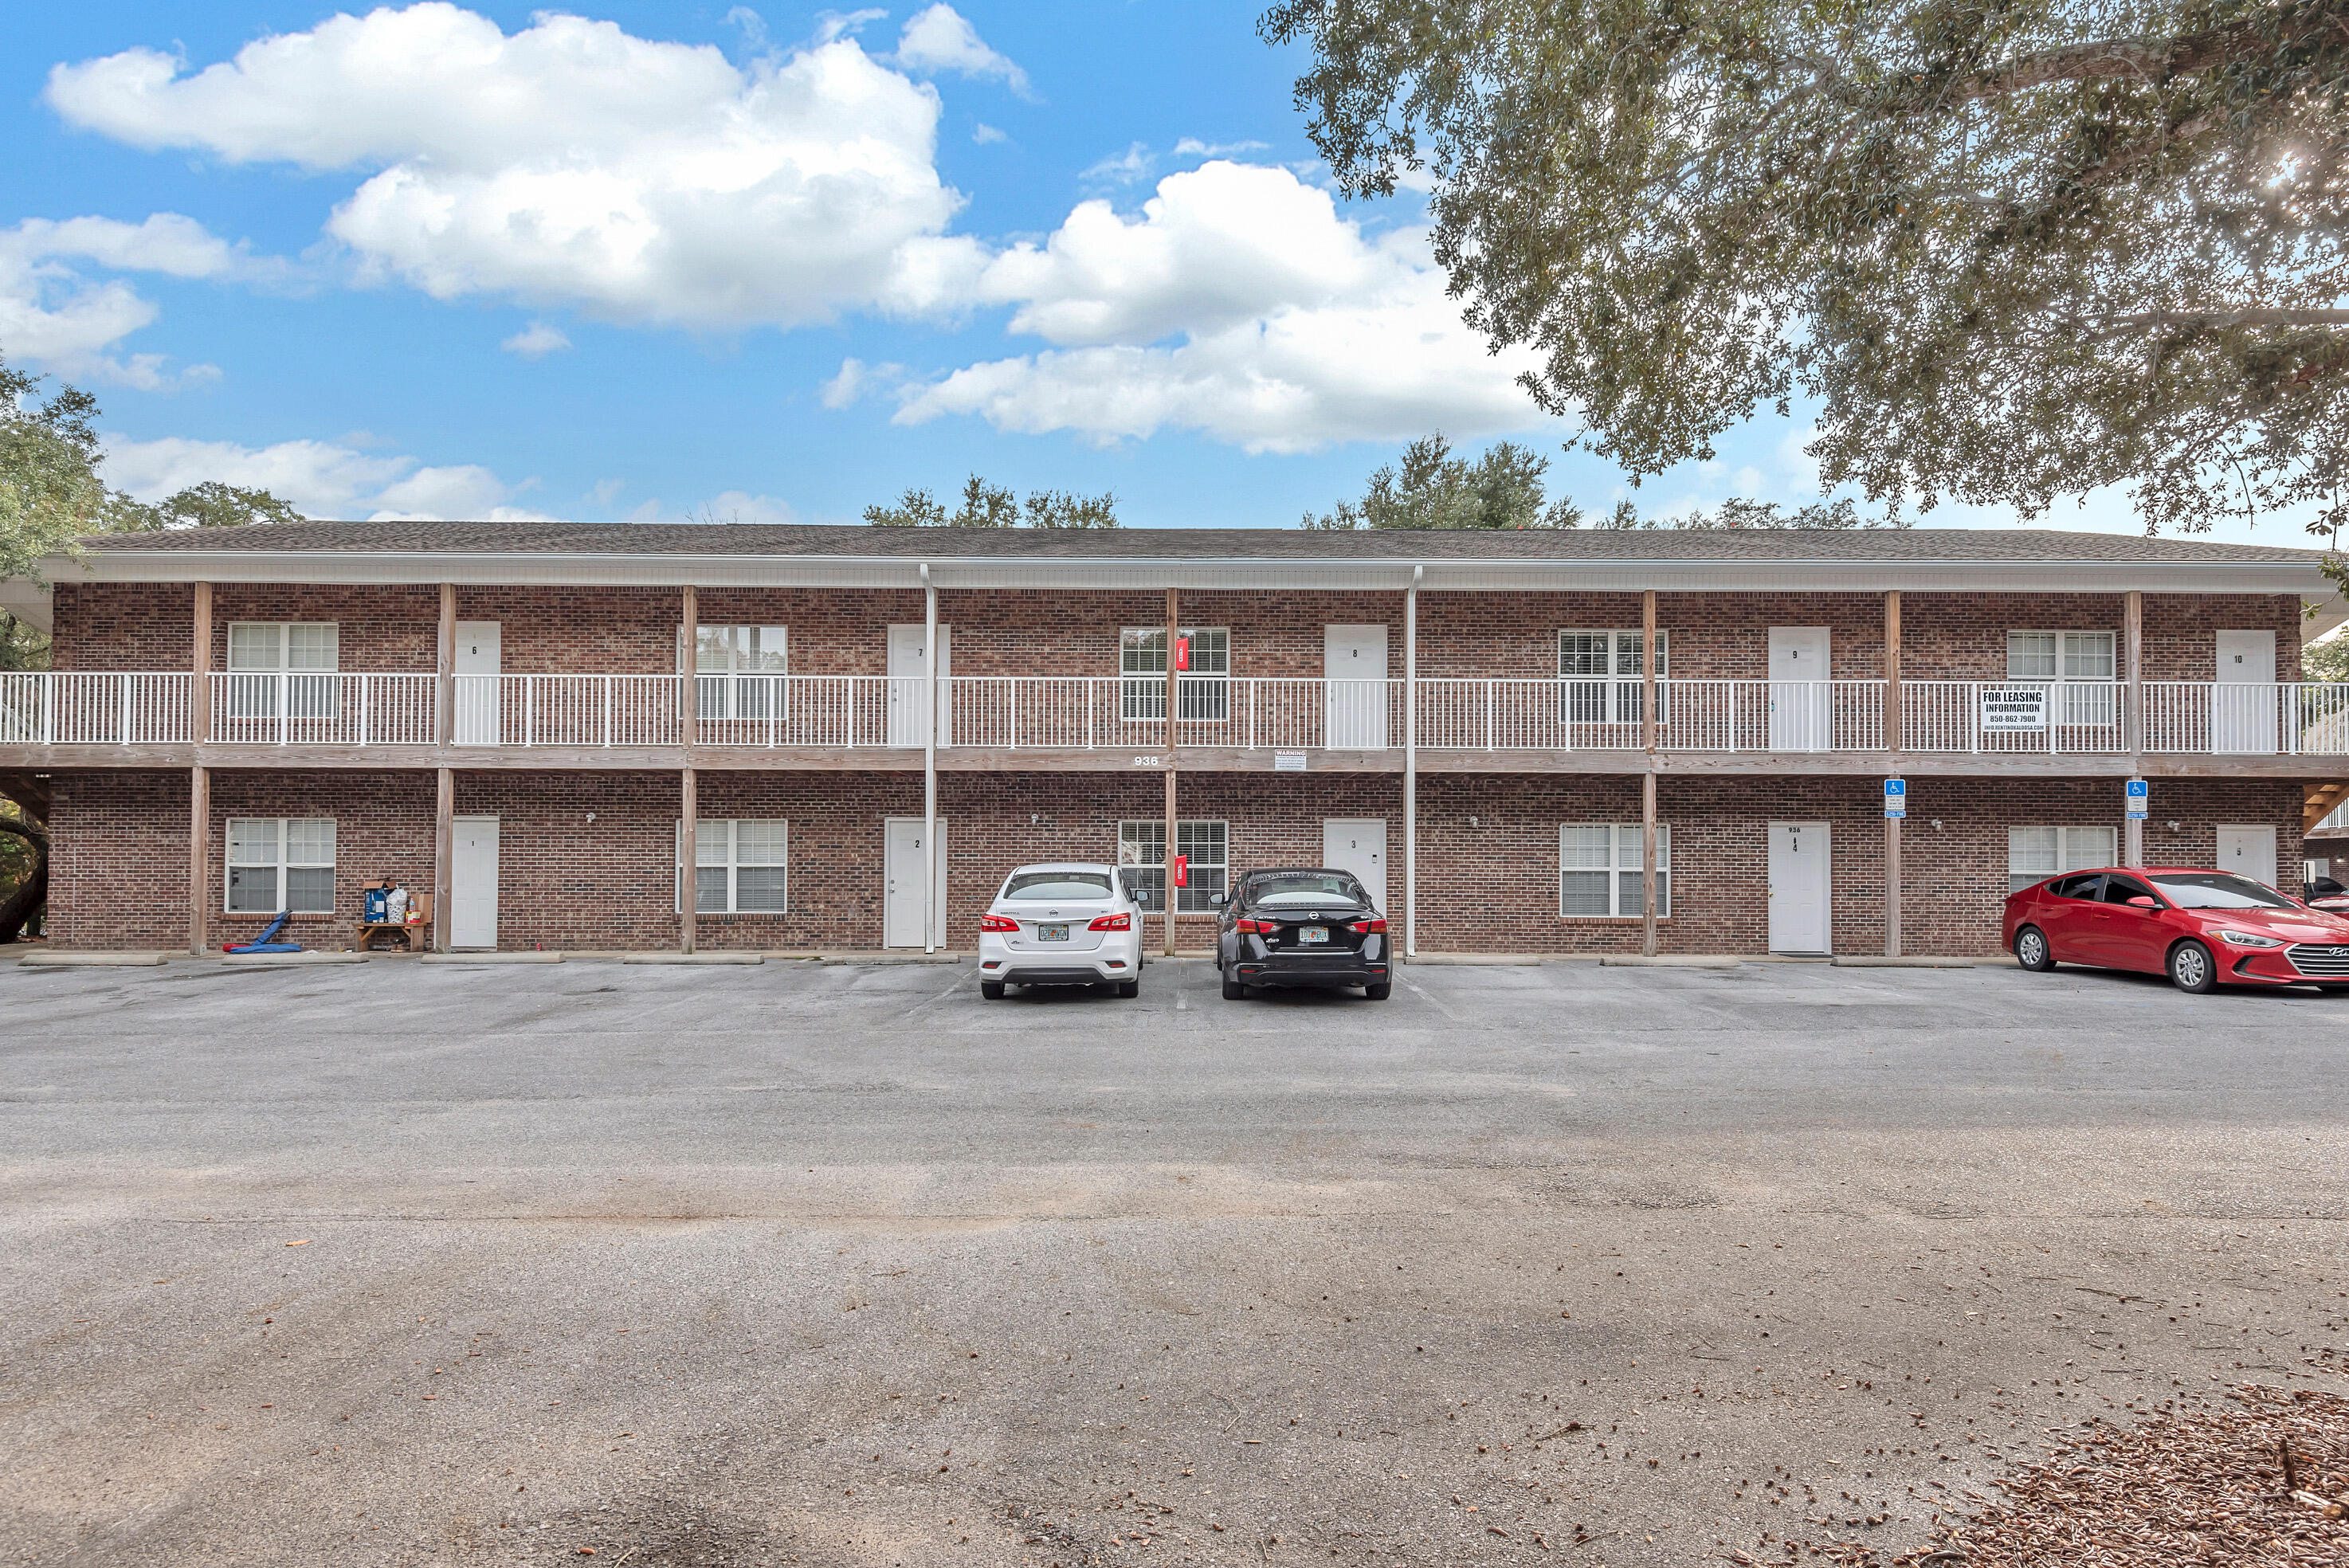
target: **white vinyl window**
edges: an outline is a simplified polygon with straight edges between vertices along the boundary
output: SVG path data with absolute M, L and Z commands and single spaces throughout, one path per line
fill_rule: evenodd
M 787 674 L 787 627 L 776 626 L 701 624 L 696 628 L 697 712 L 704 719 L 763 718 L 779 709 L 779 683 L 771 677 Z
M 225 910 L 229 913 L 334 913 L 335 906 L 336 822 L 331 819 L 230 819 L 227 824 Z
M 1568 723 L 1636 723 L 1640 720 L 1643 675 L 1643 634 L 1637 630 L 1565 630 L 1558 633 L 1558 674 L 1561 684 L 1561 717 Z M 1656 634 L 1658 680 L 1666 679 L 1669 672 L 1669 634 L 1660 628 Z
M 1218 820 L 1177 820 L 1176 853 L 1187 859 L 1187 885 L 1178 890 L 1177 913 L 1210 911 L 1209 895 L 1225 891 L 1228 872 L 1227 823 Z M 1166 874 L 1164 822 L 1158 820 L 1121 821 L 1119 829 L 1118 862 L 1124 883 L 1134 901 L 1150 913 L 1163 913 Z
M 788 912 L 788 821 L 781 820 L 697 819 L 696 830 L 695 908 L 699 914 L 781 914 Z M 677 824 L 681 859 L 683 824 Z
M 2063 684 L 2055 719 L 2061 725 L 2110 727 L 2118 721 L 2115 634 L 2105 632 L 2010 631 L 2007 635 L 2007 680 L 2018 684 Z
M 2009 828 L 2009 892 L 2019 891 L 2054 875 L 2116 863 L 2116 829 L 2108 827 L 2018 826 Z
M 233 622 L 228 627 L 228 671 L 225 717 L 242 720 L 275 719 L 282 710 L 295 718 L 332 717 L 336 707 L 336 682 L 331 677 L 338 667 L 338 625 L 334 623 L 272 623 Z
M 1560 916 L 1568 919 L 1640 918 L 1642 913 L 1642 831 L 1640 824 L 1565 824 L 1560 829 Z M 1670 824 L 1659 822 L 1657 831 L 1657 910 L 1660 920 L 1671 915 Z
M 1183 720 L 1223 721 L 1229 715 L 1229 633 L 1227 628 L 1178 628 L 1177 638 L 1189 644 L 1188 668 L 1177 670 L 1179 713 Z M 1167 639 L 1164 628 L 1127 628 L 1121 631 L 1119 659 L 1121 718 L 1127 721 L 1161 720 L 1164 717 Z

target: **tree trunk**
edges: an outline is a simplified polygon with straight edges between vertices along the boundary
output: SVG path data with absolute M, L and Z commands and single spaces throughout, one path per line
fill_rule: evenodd
M 29 922 L 45 906 L 48 880 L 48 836 L 36 824 L 0 820 L 0 831 L 24 839 L 34 853 L 33 871 L 15 890 L 0 899 L 0 945 L 15 943 Z

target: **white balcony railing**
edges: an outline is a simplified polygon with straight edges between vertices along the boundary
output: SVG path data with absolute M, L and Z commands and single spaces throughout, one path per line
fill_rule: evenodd
M 354 674 L 306 672 L 213 673 L 210 676 L 211 739 L 223 744 L 350 747 L 429 745 L 436 739 L 436 678 L 430 674 Z
M 191 676 L 184 672 L 16 672 L 0 674 L 0 743 L 88 745 L 187 742 L 191 736 Z
M 2135 721 L 2125 683 L 1904 680 L 1899 749 L 1917 755 L 2349 755 L 2349 684 L 2146 682 Z M 693 680 L 694 737 L 699 746 L 804 748 L 920 748 L 927 737 L 929 686 L 922 677 L 702 674 Z M 1164 677 L 954 676 L 937 683 L 939 746 L 1004 750 L 1158 750 L 1168 744 Z M 455 676 L 450 732 L 458 745 L 533 748 L 676 747 L 685 738 L 682 682 L 669 675 Z M 429 746 L 440 731 L 433 674 L 211 673 L 207 740 L 243 746 Z M 1657 743 L 1662 750 L 1712 752 L 1878 752 L 1888 748 L 1884 682 L 1669 679 L 1658 683 Z M 1403 746 L 1407 708 L 1404 681 L 1185 676 L 1178 676 L 1174 744 L 1196 748 L 1391 750 Z M 1631 751 L 1643 746 L 1639 682 L 1619 680 L 1436 677 L 1421 681 L 1416 703 L 1419 747 L 1433 750 Z M 147 672 L 0 673 L 0 744 L 87 746 L 185 743 L 196 738 L 189 674 Z

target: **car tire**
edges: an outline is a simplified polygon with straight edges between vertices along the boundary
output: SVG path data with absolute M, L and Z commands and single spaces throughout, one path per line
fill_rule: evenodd
M 1221 985 L 1221 994 L 1224 1000 L 1230 1001 L 1246 999 L 1247 995 L 1247 987 L 1238 981 L 1226 975 L 1222 977 Z
M 2194 994 L 2211 992 L 2217 982 L 2217 965 L 2209 949 L 2199 941 L 2189 939 L 2180 943 L 2170 951 L 2167 964 L 2169 977 L 2178 989 Z
M 982 980 L 979 984 L 979 991 L 982 998 L 988 1000 L 1001 1000 L 1005 994 L 1005 984 L 1000 981 L 993 981 Z
M 1116 995 L 1121 998 L 1129 999 L 1138 997 L 1140 989 L 1138 979 L 1116 982 L 1115 990 Z
M 2017 932 L 2014 945 L 2014 954 L 2020 966 L 2030 971 L 2043 973 L 2052 970 L 2056 966 L 2049 944 L 2044 933 L 2034 926 L 2027 925 Z
M 1383 1001 L 1390 998 L 1392 991 L 1392 981 L 1366 985 L 1365 989 L 1366 998 L 1372 1001 Z

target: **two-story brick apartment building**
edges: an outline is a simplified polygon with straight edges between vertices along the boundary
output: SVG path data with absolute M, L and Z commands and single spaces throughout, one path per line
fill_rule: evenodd
M 61 947 L 203 947 L 295 910 L 297 937 L 337 946 L 364 882 L 382 875 L 440 894 L 439 946 L 580 949 L 965 947 L 1004 870 L 1025 860 L 1117 860 L 1161 897 L 1169 841 L 1188 864 L 1174 934 L 1204 947 L 1210 892 L 1247 865 L 1341 861 L 1377 884 L 1407 951 L 1987 954 L 2008 888 L 2076 863 L 2222 861 L 2297 888 L 2302 834 L 2349 777 L 2349 691 L 2297 681 L 2301 638 L 2338 620 L 2312 552 L 2031 531 L 1342 533 L 1216 529 L 1057 532 L 818 527 L 324 522 L 103 538 L 1 600 L 54 630 L 54 672 L 0 676 L 0 776 L 50 805 L 52 932 Z M 2125 820 L 2127 779 L 2150 779 L 2149 819 Z M 1883 780 L 1907 780 L 1907 820 L 1887 821 Z

